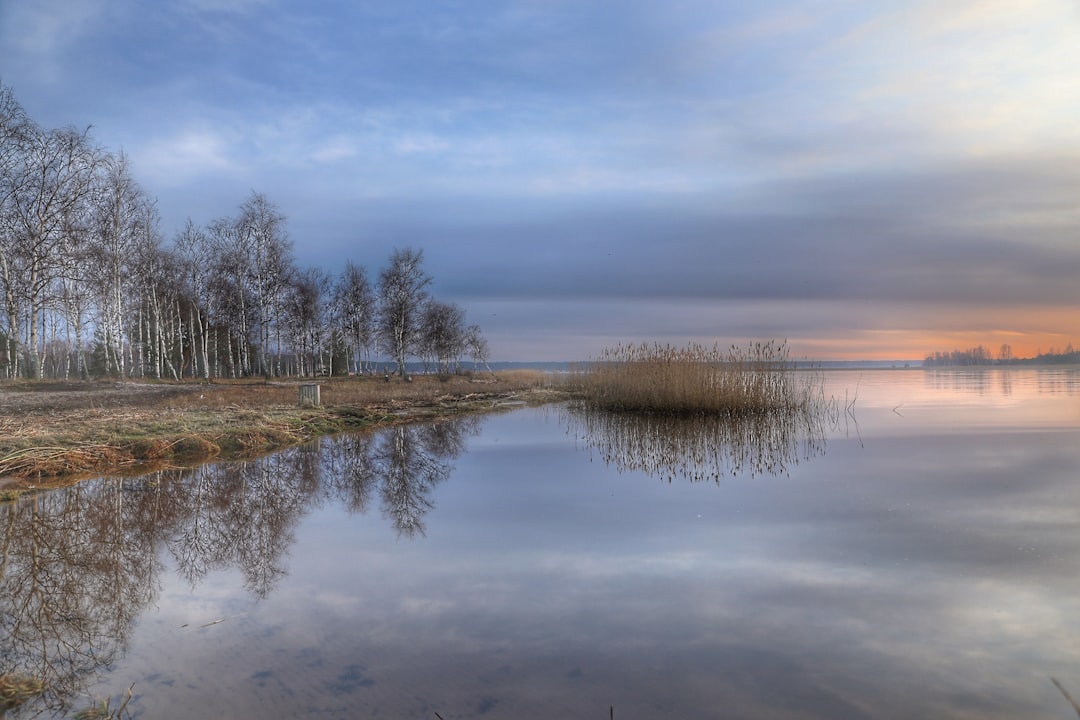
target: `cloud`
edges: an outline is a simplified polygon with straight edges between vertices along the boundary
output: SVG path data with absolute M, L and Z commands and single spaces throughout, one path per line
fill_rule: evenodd
M 242 15 L 262 11 L 270 7 L 270 2 L 266 0 L 184 0 L 185 4 L 200 12 L 209 13 Z
M 107 11 L 107 4 L 102 0 L 90 0 L 75 2 L 68 0 L 40 0 L 33 3 L 7 3 L 0 12 L 3 21 L 0 25 L 0 36 L 5 44 L 15 48 L 21 53 L 32 56 L 36 62 L 50 66 L 50 71 L 55 71 L 55 64 L 76 40 L 94 33 Z
M 432 252 L 446 255 L 455 292 L 486 296 L 599 298 L 806 299 L 867 301 L 984 303 L 988 306 L 1073 303 L 1073 278 L 1080 270 L 1080 248 L 1072 239 L 1072 225 L 1061 222 L 1061 212 L 1074 214 L 1070 188 L 1080 189 L 1080 175 L 1068 170 L 1049 172 L 1027 161 L 1014 164 L 977 163 L 947 171 L 843 178 L 762 186 L 751 203 L 710 208 L 707 197 L 691 196 L 663 202 L 651 194 L 648 202 L 572 203 L 549 207 L 542 219 L 526 209 L 523 221 L 480 226 L 459 218 L 438 219 L 438 209 L 429 208 L 430 225 L 442 225 L 440 244 Z M 525 277 L 503 270 L 512 255 L 531 270 Z M 453 247 L 474 249 L 467 262 L 453 263 Z M 426 233 L 420 225 L 412 231 L 419 238 Z M 1022 194 L 1010 189 L 1024 185 Z
M 404 135 L 397 138 L 393 144 L 394 151 L 404 155 L 418 155 L 443 154 L 451 147 L 449 142 L 444 139 L 432 134 L 423 134 L 419 135 Z
M 357 148 L 351 139 L 346 136 L 336 136 L 329 139 L 312 153 L 312 157 L 317 161 L 321 163 L 332 163 L 351 158 L 357 156 Z
M 211 176 L 234 175 L 243 167 L 233 156 L 232 150 L 238 138 L 216 130 L 204 127 L 191 127 L 179 131 L 174 135 L 154 141 L 139 149 L 137 165 L 141 173 L 148 177 L 155 187 L 167 187 L 171 185 L 180 185 Z
M 268 194 L 287 214 L 304 263 L 335 267 L 343 255 L 376 267 L 396 244 L 426 248 L 443 292 L 471 303 L 542 307 L 596 303 L 595 322 L 632 331 L 633 315 L 614 320 L 618 306 L 632 307 L 649 330 L 692 333 L 688 318 L 742 332 L 785 332 L 784 317 L 810 343 L 829 330 L 846 333 L 838 343 L 873 337 L 875 319 L 896 321 L 910 337 L 913 307 L 940 319 L 982 304 L 988 317 L 1009 317 L 1008 331 L 1026 331 L 1014 307 L 1033 309 L 1031 326 L 1076 302 L 1080 128 L 1074 123 L 1080 90 L 1077 8 L 1063 0 L 1017 3 L 996 0 L 863 4 L 834 0 L 742 6 L 687 0 L 666 5 L 630 0 L 613 13 L 609 3 L 513 0 L 479 5 L 455 3 L 322 3 L 191 0 L 178 4 L 48 2 L 0 7 L 0 67 L 32 115 L 48 125 L 90 124 L 103 145 L 127 151 L 148 192 L 159 196 L 167 234 L 187 218 L 230 212 L 252 188 Z M 565 317 L 519 318 L 539 334 L 588 340 L 589 328 Z M 663 321 L 643 308 L 650 303 L 678 321 Z
M 822 46 L 813 58 L 812 69 L 831 78 L 825 97 L 836 100 L 835 107 L 852 109 L 864 116 L 901 117 L 904 123 L 921 128 L 927 142 L 926 151 L 941 154 L 1004 152 L 1041 147 L 1064 138 L 1078 139 L 1075 124 L 1067 120 L 1080 92 L 1080 83 L 1070 69 L 1080 63 L 1080 49 L 1073 40 L 1079 18 L 1075 10 L 1059 2 L 1008 3 L 980 0 L 958 3 L 918 3 L 884 15 L 873 15 L 850 32 Z

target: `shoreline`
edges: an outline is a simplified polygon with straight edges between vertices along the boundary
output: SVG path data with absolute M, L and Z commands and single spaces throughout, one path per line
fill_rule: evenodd
M 446 419 L 463 414 L 484 413 L 524 405 L 541 405 L 570 397 L 539 373 L 511 372 L 484 379 L 418 377 L 412 382 L 366 378 L 324 379 L 320 382 L 322 404 L 302 408 L 297 400 L 299 382 L 221 381 L 210 383 L 38 383 L 0 384 L 0 501 L 13 500 L 24 492 L 68 485 L 100 475 L 132 475 L 173 467 L 187 467 L 207 462 L 251 459 L 322 437 L 343 432 L 361 432 L 406 423 Z

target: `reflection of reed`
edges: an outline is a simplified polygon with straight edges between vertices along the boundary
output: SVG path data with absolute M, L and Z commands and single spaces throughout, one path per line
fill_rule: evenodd
M 825 427 L 831 405 L 823 402 L 809 404 L 800 409 L 726 416 L 702 416 L 692 417 L 611 412 L 591 409 L 585 406 L 569 408 L 566 415 L 570 428 L 590 448 L 599 452 L 604 461 L 621 471 L 638 471 L 670 481 L 678 477 L 697 482 L 711 480 L 717 482 L 723 477 L 748 473 L 752 476 L 784 474 L 801 460 L 823 454 L 825 449 Z

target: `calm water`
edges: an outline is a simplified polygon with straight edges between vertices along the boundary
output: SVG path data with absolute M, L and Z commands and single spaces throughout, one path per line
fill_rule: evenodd
M 222 464 L 137 478 L 105 479 L 0 506 L 0 673 L 21 672 L 49 678 L 51 690 L 6 717 L 68 716 L 106 697 L 114 709 L 133 682 L 132 716 L 148 718 L 543 718 L 663 718 L 1075 718 L 1053 677 L 1080 699 L 1080 375 L 1074 369 L 977 372 L 905 370 L 827 373 L 827 392 L 840 401 L 821 423 L 713 428 L 710 433 L 600 422 L 555 406 L 325 441 L 255 462 Z

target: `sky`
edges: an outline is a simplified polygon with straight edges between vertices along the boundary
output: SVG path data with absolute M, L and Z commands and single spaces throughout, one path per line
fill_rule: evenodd
M 436 298 L 459 304 L 488 337 L 493 360 L 582 360 L 625 342 L 739 344 L 768 339 L 786 340 L 794 359 L 918 359 L 936 350 L 1009 344 L 1017 356 L 1080 342 L 1080 5 L 1076 0 L 666 0 L 33 0 L 0 0 L 0 80 L 40 125 L 89 127 L 97 144 L 127 154 L 137 180 L 158 202 L 164 235 L 171 239 L 189 217 L 199 224 L 234 215 L 253 191 L 265 194 L 286 217 L 298 264 L 339 271 L 349 259 L 376 277 L 395 248 L 422 248 Z

